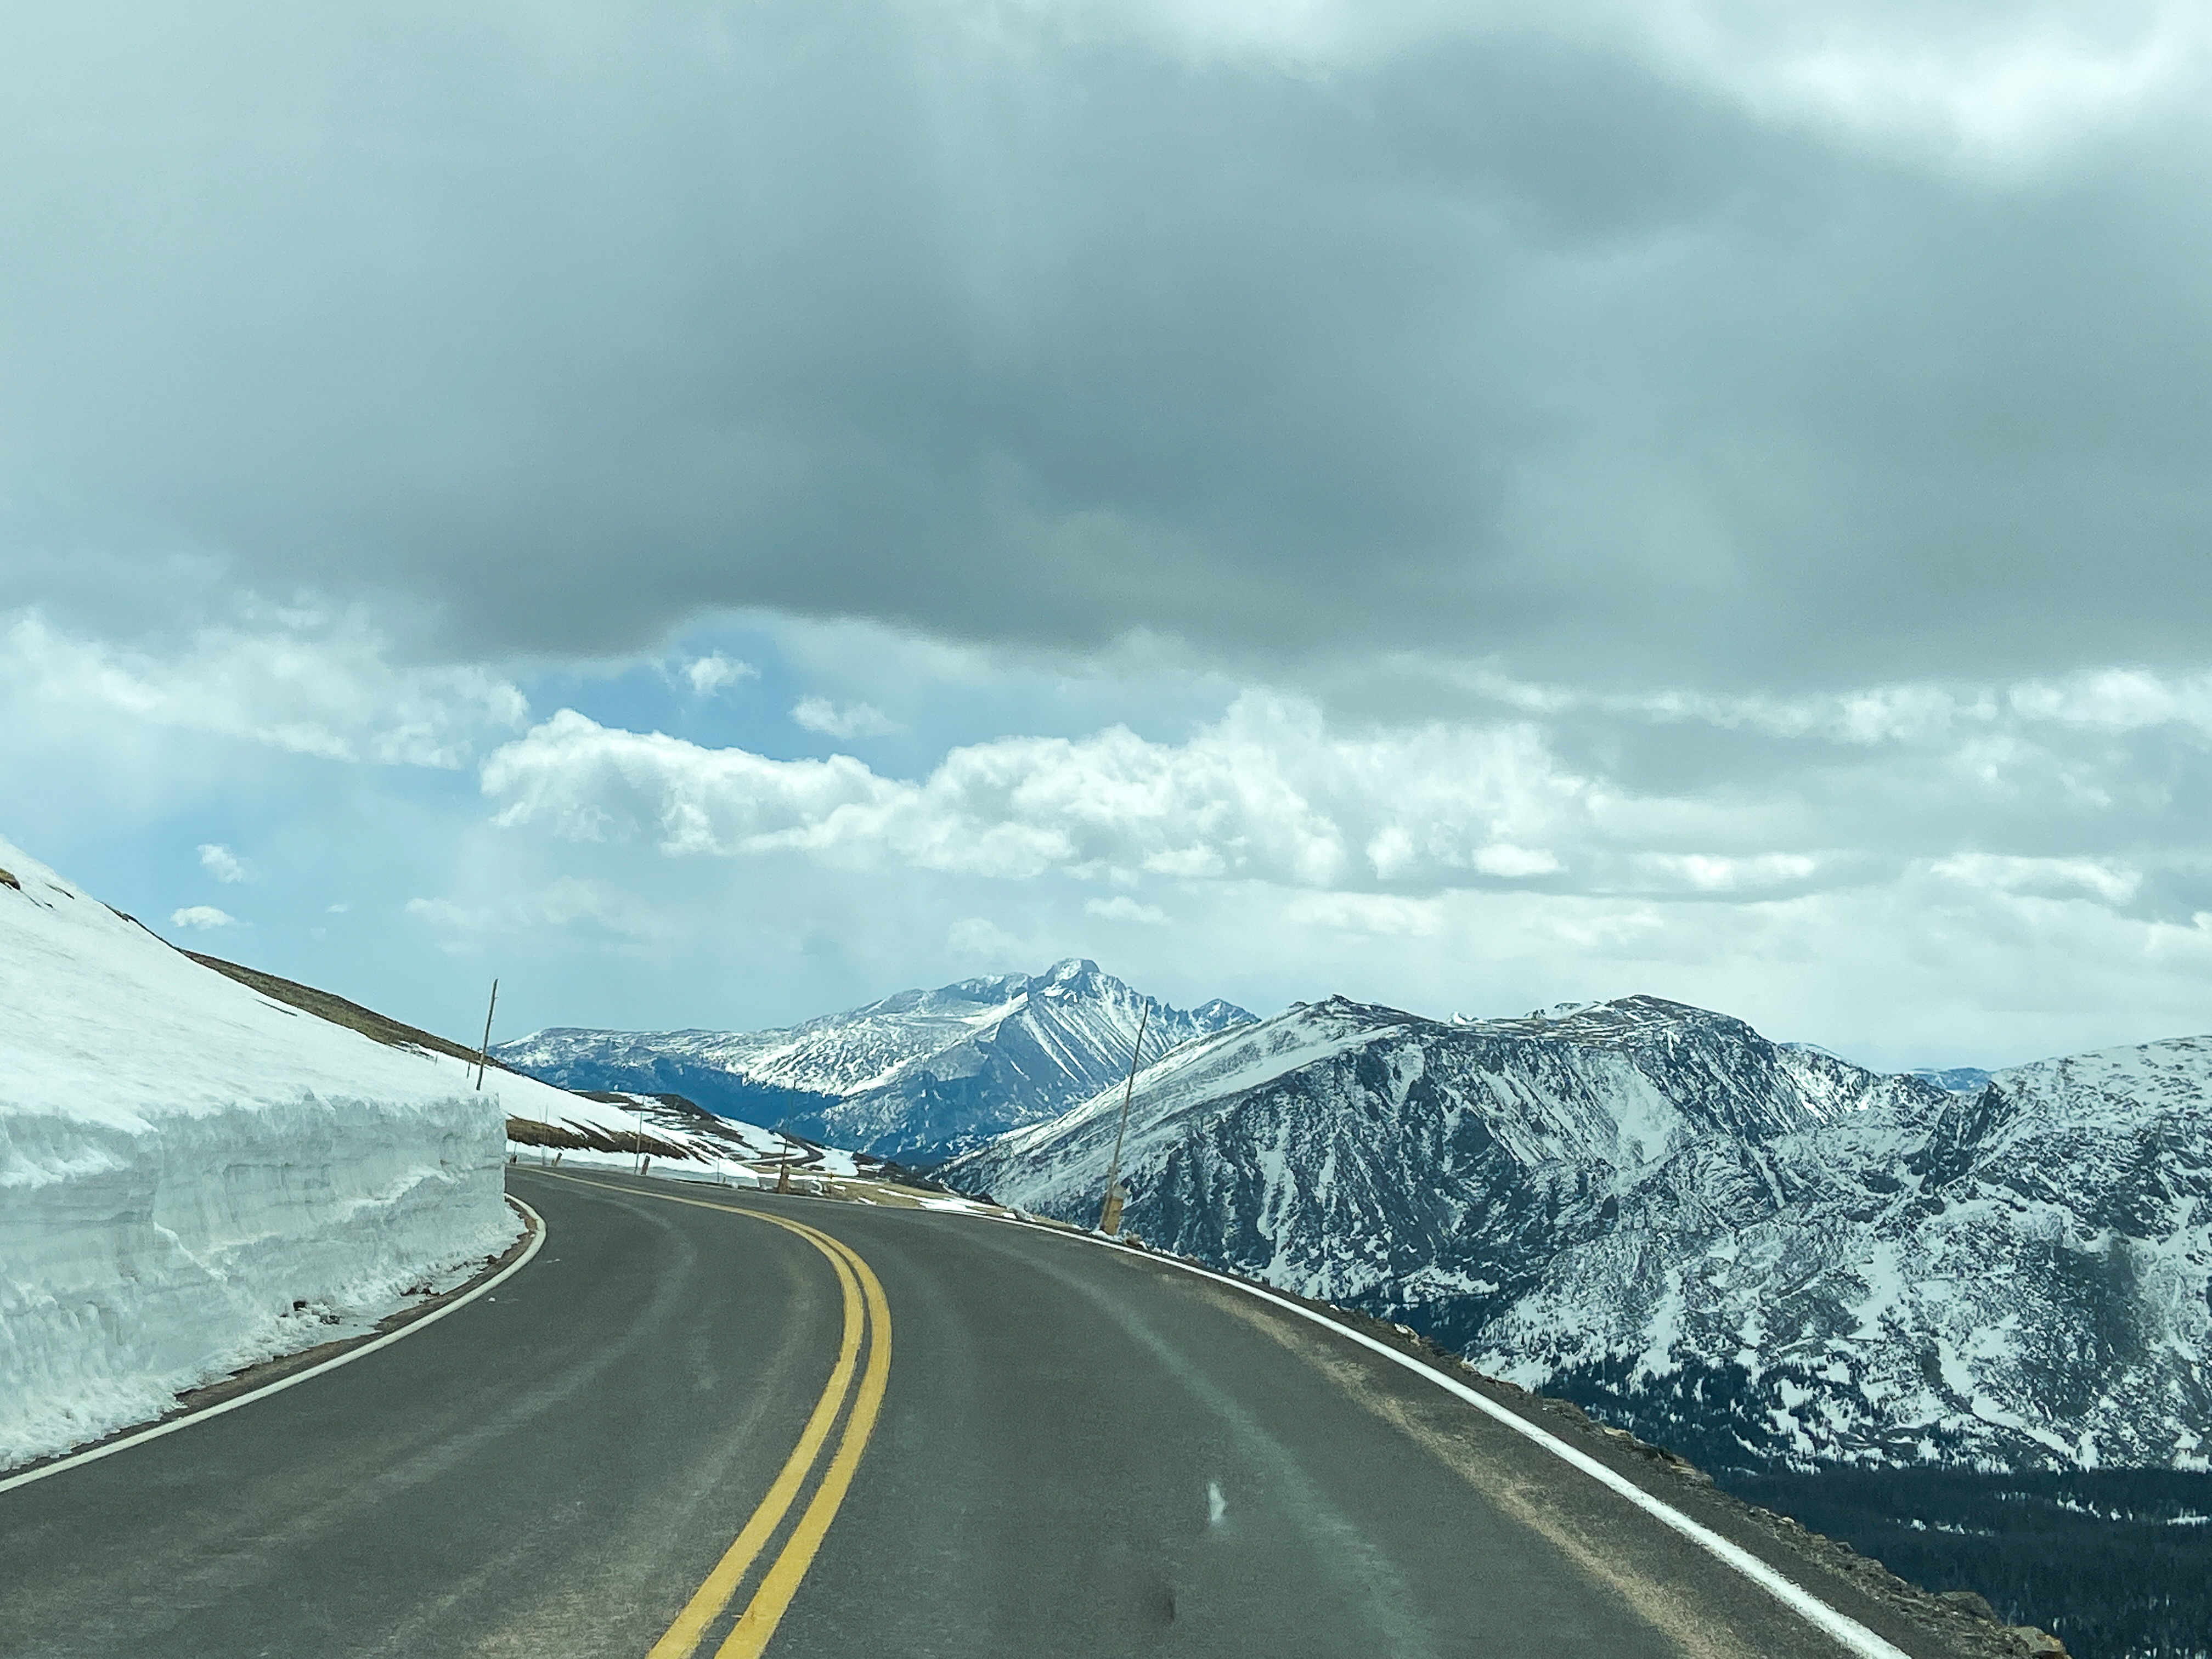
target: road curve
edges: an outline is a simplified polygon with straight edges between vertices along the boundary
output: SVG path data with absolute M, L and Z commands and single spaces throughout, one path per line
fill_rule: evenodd
M 363 1656 L 1650 1656 L 1830 1659 L 1848 1651 L 1706 1552 L 1432 1383 L 1290 1313 L 1156 1260 L 981 1218 L 514 1169 L 512 1187 L 546 1218 L 549 1242 L 529 1269 L 433 1329 L 230 1414 L 0 1496 L 0 1652 L 18 1658 Z M 1852 1589 L 1792 1565 L 1802 1582 L 1915 1656 L 1947 1652 Z

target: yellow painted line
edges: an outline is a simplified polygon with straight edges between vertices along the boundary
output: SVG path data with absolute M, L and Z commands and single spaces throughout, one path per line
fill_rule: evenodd
M 860 1349 L 864 1323 L 861 1299 L 851 1270 L 835 1253 L 824 1249 L 841 1282 L 844 1305 L 844 1328 L 837 1362 L 795 1448 L 769 1492 L 727 1550 L 647 1656 L 647 1659 L 689 1659 L 704 1637 L 708 1627 L 726 1608 L 748 1571 L 776 1530 L 803 1486 L 847 1398 Z
M 842 1291 L 844 1319 L 839 1358 L 793 1452 L 760 1505 L 662 1638 L 650 1650 L 647 1659 L 688 1659 L 729 1601 L 805 1485 L 832 1425 L 846 1404 L 865 1328 L 869 1358 L 836 1452 L 802 1516 L 717 1652 L 714 1659 L 757 1659 L 773 1636 L 835 1519 L 872 1435 L 887 1385 L 890 1349 L 890 1324 L 887 1300 L 878 1279 L 862 1258 L 843 1242 L 806 1224 L 742 1206 L 652 1192 L 547 1170 L 538 1173 L 605 1190 L 706 1208 L 764 1221 L 805 1238 L 830 1261 Z
M 838 1448 L 801 1520 L 729 1635 L 717 1650 L 716 1659 L 755 1659 L 766 1647 L 808 1570 L 847 1492 L 877 1420 L 887 1382 L 890 1351 L 889 1308 L 879 1283 L 866 1262 L 841 1242 L 818 1233 L 815 1237 L 844 1255 L 865 1286 L 872 1326 L 868 1364 Z

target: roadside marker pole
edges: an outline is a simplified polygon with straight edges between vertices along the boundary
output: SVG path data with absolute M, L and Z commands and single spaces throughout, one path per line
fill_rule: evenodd
M 499 982 L 496 978 L 493 981 L 482 1043 L 480 1048 L 478 1070 L 475 1087 L 480 1091 L 483 1085 L 485 1066 L 488 1061 L 489 1039 L 493 1022 Z
M 1140 1062 L 1142 1044 L 1149 1020 L 1150 999 L 1144 1005 L 1127 1080 L 1115 1141 L 1101 1207 L 1098 1231 L 1110 1235 L 1116 1234 L 1124 1197 L 1119 1188 L 1118 1176 L 1134 1083 Z

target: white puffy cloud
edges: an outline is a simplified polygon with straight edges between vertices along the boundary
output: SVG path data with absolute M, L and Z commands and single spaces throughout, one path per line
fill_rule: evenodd
M 204 843 L 198 846 L 198 852 L 201 866 L 219 882 L 228 884 L 237 884 L 248 878 L 248 867 L 228 848 L 220 844 Z
M 667 853 L 748 854 L 791 850 L 848 865 L 892 863 L 948 872 L 1022 879 L 1053 872 L 1089 879 L 1251 878 L 1312 888 L 1395 880 L 1439 885 L 1549 872 L 1559 866 L 1537 842 L 1582 818 L 1588 784 L 1556 766 L 1526 726 L 1332 735 L 1311 705 L 1253 693 L 1181 745 L 1150 742 L 1120 726 L 1080 739 L 1010 737 L 955 749 L 920 783 L 882 777 L 850 757 L 778 762 L 740 749 L 708 749 L 671 737 L 611 730 L 567 709 L 489 757 L 482 777 L 505 825 L 544 823 L 581 840 L 651 832 Z
M 1744 858 L 1700 854 L 1639 854 L 1632 861 L 1638 875 L 1654 888 L 1686 890 L 1704 893 L 1723 893 L 1799 885 L 1815 874 L 1821 860 L 1797 854 L 1768 854 Z
M 801 698 L 792 709 L 792 720 L 803 728 L 841 739 L 890 735 L 902 729 L 898 724 L 866 702 L 856 702 L 841 706 L 817 695 Z
M 2190 728 L 2212 737 L 2212 674 L 2176 677 L 2130 669 L 2109 669 L 2077 673 L 2057 679 L 2030 681 L 2010 689 L 2007 698 L 2009 707 L 2023 718 L 2061 725 L 2124 732 L 2170 726 Z
M 759 677 L 759 671 L 750 664 L 714 652 L 690 661 L 683 669 L 683 676 L 696 696 L 709 696 L 724 689 Z
M 1559 872 L 1564 867 L 1557 856 L 1548 850 L 1521 848 L 1508 842 L 1496 842 L 1476 849 L 1471 859 L 1473 867 L 1486 875 L 1510 878 L 1546 875 Z
M 279 609 L 246 600 L 233 623 L 197 628 L 180 639 L 126 646 L 63 629 L 32 608 L 0 614 L 0 723 L 27 736 L 45 733 L 62 742 L 112 742 L 131 731 L 199 733 L 331 760 L 457 769 L 467 763 L 484 738 L 514 730 L 527 717 L 527 701 L 510 682 L 479 665 L 410 665 L 397 659 L 389 641 L 359 614 Z
M 239 925 L 237 920 L 218 908 L 206 905 L 196 905 L 175 909 L 170 916 L 171 926 L 182 929 L 214 931 Z
M 1150 740 L 1117 726 L 1078 738 L 1009 736 L 953 748 L 922 778 L 886 777 L 851 757 L 792 760 L 607 727 L 567 709 L 491 755 L 481 778 L 504 826 L 542 825 L 576 841 L 647 839 L 669 855 L 796 854 L 840 869 L 898 867 L 1019 881 L 1054 875 L 1117 884 L 1260 881 L 1306 890 L 1418 896 L 1465 888 L 1530 884 L 1548 892 L 1735 902 L 1899 879 L 1911 869 L 2008 890 L 2072 890 L 2190 914 L 2198 831 L 2189 797 L 2160 777 L 2212 740 L 2197 683 L 2139 675 L 1996 687 L 1895 686 L 1794 702 L 1661 696 L 1626 700 L 1508 686 L 1504 718 L 1359 728 L 1333 725 L 1309 702 L 1251 691 L 1181 742 Z M 1678 761 L 1661 773 L 1632 758 L 1668 730 Z M 2139 734 L 2134 749 L 2109 740 L 2121 728 Z M 2142 742 L 2169 757 L 2145 767 Z M 2148 862 L 2172 879 L 2129 874 Z
M 1739 1015 L 1775 1037 L 1821 1042 L 1861 1063 L 1899 1067 L 1932 1063 L 2003 1065 L 2039 1057 L 2206 1030 L 2206 994 L 2212 989 L 2212 909 L 2167 921 L 2125 914 L 2086 887 L 2039 890 L 1966 884 L 1927 863 L 1873 885 L 1781 896 L 1737 893 L 1677 902 L 1515 890 L 1462 890 L 1413 900 L 1394 895 L 1226 890 L 1207 915 L 1212 929 L 1237 938 L 1234 953 L 1179 931 L 1162 940 L 1161 958 L 1297 963 L 1308 999 L 1334 990 L 1424 1012 L 1511 1013 L 1559 1001 L 1650 993 Z
M 988 736 L 1043 704 L 1027 679 L 907 776 L 848 758 L 779 761 L 744 745 L 689 743 L 563 712 L 496 749 L 475 778 L 347 769 L 344 791 L 308 790 L 290 821 L 225 820 L 219 847 L 255 848 L 261 914 L 198 933 L 254 941 L 257 963 L 458 1033 L 495 972 L 519 1022 L 738 1026 L 778 1023 L 972 973 L 1029 970 L 1078 953 L 1177 1001 L 1224 995 L 1261 1011 L 1335 991 L 1428 1012 L 1495 1012 L 1641 990 L 1705 1004 L 1875 1063 L 1990 1063 L 2197 1029 L 2212 969 L 2211 870 L 2199 851 L 2210 780 L 2197 681 L 2130 671 L 2014 684 L 1889 686 L 1797 700 L 1608 696 L 1524 684 L 1445 719 L 1388 726 L 1329 718 L 1304 701 L 1257 690 L 1195 724 L 1143 707 L 1143 733 L 1092 723 L 1112 684 L 1042 716 L 1083 736 Z M 343 963 L 317 955 L 306 925 L 349 892 Z M 434 805 L 372 820 L 357 809 L 398 783 Z M 150 918 L 157 910 L 122 871 L 98 888 Z M 683 702 L 656 653 L 640 659 L 637 683 Z M 298 848 L 327 849 L 321 866 L 295 868 Z M 776 709 L 755 711 L 773 741 Z
M 888 775 L 849 757 L 793 761 L 610 727 L 566 710 L 495 751 L 480 775 L 498 827 L 542 860 L 572 855 L 697 891 L 869 894 L 843 907 L 838 946 L 903 960 L 866 916 L 895 893 L 939 957 L 867 986 L 933 982 L 931 974 L 1030 968 L 1079 950 L 1184 996 L 1229 995 L 1256 1007 L 1338 990 L 1425 1011 L 1499 1011 L 1644 990 L 1706 1004 L 1877 1063 L 1988 1063 L 2191 1029 L 2212 972 L 2212 863 L 2201 854 L 2211 732 L 2198 680 L 2129 670 L 2013 683 L 1885 684 L 1808 698 L 1602 693 L 1498 682 L 1483 695 L 1487 712 L 1400 725 L 1350 723 L 1280 692 L 1245 691 L 1223 714 L 1167 737 L 1109 726 L 1079 737 L 1002 736 L 951 747 L 913 776 Z

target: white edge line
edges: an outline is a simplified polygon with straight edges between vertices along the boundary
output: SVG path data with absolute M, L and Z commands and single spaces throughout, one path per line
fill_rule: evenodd
M 391 1332 L 306 1369 L 223 1401 L 0 1481 L 0 1493 L 139 1445 L 236 1409 L 305 1382 L 377 1351 L 433 1324 L 495 1288 L 530 1263 L 544 1244 L 547 1232 L 542 1218 L 528 1203 L 510 1196 L 507 1201 L 514 1203 L 533 1224 L 532 1240 L 520 1258 L 496 1274 L 451 1301 Z
M 1276 1293 L 1163 1253 L 1133 1249 L 1088 1232 L 1077 1231 L 1073 1237 L 1137 1258 L 1168 1265 L 1239 1291 L 1321 1326 L 1425 1378 L 1468 1402 L 1608 1488 L 1743 1576 L 1861 1659 L 1911 1659 L 1910 1656 L 1868 1627 L 1835 1608 L 1748 1551 L 1650 1493 L 1614 1470 L 1472 1388 L 1387 1344 Z M 1039 1227 L 1038 1231 L 1058 1233 L 1060 1229 Z

